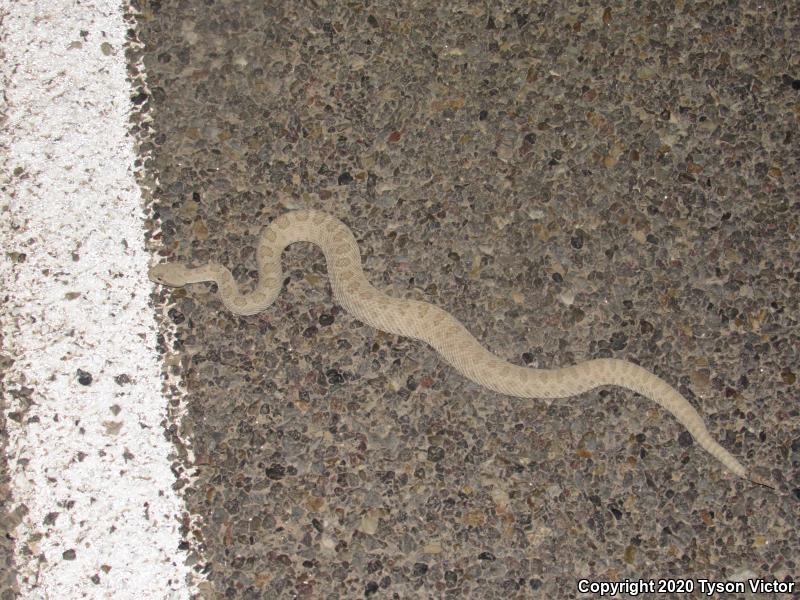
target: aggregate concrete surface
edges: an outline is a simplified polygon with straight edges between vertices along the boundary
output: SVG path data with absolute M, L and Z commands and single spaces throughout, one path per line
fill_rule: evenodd
M 785 2 L 526 3 L 394 1 L 140 2 L 135 31 L 147 83 L 133 95 L 147 117 L 136 126 L 145 167 L 159 180 L 151 204 L 153 244 L 165 258 L 226 263 L 245 290 L 255 282 L 254 242 L 261 228 L 284 211 L 308 206 L 329 211 L 353 228 L 370 282 L 389 294 L 432 302 L 454 314 L 492 351 L 517 364 L 545 367 L 610 356 L 632 360 L 669 380 L 697 406 L 714 436 L 749 467 L 779 483 L 782 495 L 730 476 L 657 406 L 632 393 L 610 388 L 551 402 L 507 398 L 467 382 L 421 343 L 378 332 L 357 322 L 332 302 L 322 253 L 300 243 L 285 251 L 286 286 L 277 303 L 258 316 L 240 317 L 226 312 L 208 284 L 160 294 L 174 338 L 161 341 L 187 391 L 184 420 L 170 432 L 186 458 L 175 466 L 193 518 L 184 531 L 208 598 L 575 598 L 579 582 L 675 579 L 797 581 L 800 576 L 800 425 L 798 397 L 800 266 L 798 262 L 798 124 L 800 120 L 799 6 Z

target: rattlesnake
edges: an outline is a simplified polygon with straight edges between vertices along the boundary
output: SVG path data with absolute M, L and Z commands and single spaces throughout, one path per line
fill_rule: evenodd
M 521 367 L 506 362 L 485 349 L 462 324 L 444 310 L 425 302 L 392 298 L 371 286 L 363 273 L 358 245 L 350 229 L 341 221 L 329 214 L 314 210 L 297 210 L 279 216 L 263 230 L 259 238 L 256 257 L 259 277 L 257 288 L 247 295 L 241 294 L 230 271 L 222 265 L 210 263 L 198 268 L 191 268 L 179 263 L 158 264 L 150 269 L 149 276 L 153 282 L 170 287 L 181 287 L 187 284 L 212 281 L 217 283 L 219 296 L 228 309 L 239 315 L 252 315 L 263 311 L 274 302 L 282 287 L 281 255 L 284 248 L 293 243 L 303 241 L 314 243 L 322 249 L 326 259 L 333 294 L 338 303 L 357 319 L 382 331 L 423 341 L 432 347 L 451 365 L 464 376 L 480 385 L 500 393 L 523 398 L 562 398 L 579 394 L 600 386 L 613 385 L 632 390 L 654 401 L 671 413 L 692 435 L 697 442 L 735 475 L 769 487 L 774 485 L 750 472 L 731 454 L 712 438 L 699 414 L 681 394 L 653 373 L 631 362 L 608 358 L 591 360 L 568 367 L 552 369 L 536 369 Z

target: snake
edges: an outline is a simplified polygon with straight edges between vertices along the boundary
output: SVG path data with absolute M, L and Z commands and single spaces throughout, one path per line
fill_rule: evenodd
M 274 218 L 259 234 L 256 255 L 258 281 L 254 290 L 245 294 L 241 293 L 231 271 L 223 265 L 213 262 L 193 268 L 184 263 L 172 262 L 156 264 L 148 272 L 149 280 L 172 289 L 206 281 L 216 283 L 218 295 L 225 307 L 237 315 L 250 316 L 264 311 L 275 301 L 283 286 L 281 255 L 286 246 L 299 242 L 309 242 L 319 247 L 324 254 L 334 299 L 352 316 L 371 327 L 393 335 L 408 337 L 426 343 L 457 371 L 472 382 L 501 394 L 528 399 L 552 399 L 572 397 L 602 386 L 616 386 L 630 390 L 653 401 L 674 416 L 692 436 L 697 443 L 736 476 L 774 489 L 776 485 L 750 471 L 712 437 L 698 411 L 674 388 L 652 372 L 632 362 L 615 358 L 598 358 L 559 368 L 545 369 L 517 366 L 498 357 L 483 346 L 463 324 L 444 310 L 427 302 L 395 298 L 381 292 L 370 284 L 363 270 L 358 244 L 350 228 L 332 214 L 318 210 L 305 209 L 286 212 Z

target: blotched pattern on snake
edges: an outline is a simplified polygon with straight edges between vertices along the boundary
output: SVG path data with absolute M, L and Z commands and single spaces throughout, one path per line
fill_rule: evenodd
M 219 296 L 228 309 L 239 315 L 252 315 L 264 310 L 274 302 L 282 287 L 281 255 L 284 248 L 292 243 L 304 241 L 318 245 L 325 255 L 333 293 L 337 302 L 357 319 L 379 330 L 423 341 L 433 348 L 460 373 L 477 384 L 501 393 L 523 398 L 560 398 L 577 395 L 600 386 L 613 385 L 632 390 L 656 402 L 673 415 L 692 435 L 697 443 L 738 476 L 769 487 L 774 485 L 751 473 L 732 455 L 712 438 L 699 414 L 680 393 L 656 375 L 631 362 L 615 359 L 597 359 L 562 368 L 548 369 L 525 368 L 506 362 L 485 349 L 461 323 L 445 311 L 429 303 L 392 298 L 376 289 L 369 283 L 362 269 L 359 249 L 350 228 L 331 215 L 317 210 L 299 210 L 282 214 L 265 228 L 259 238 L 256 255 L 259 277 L 257 288 L 249 294 L 241 294 L 230 271 L 222 265 L 211 263 L 193 269 L 179 263 L 158 264 L 150 269 L 149 276 L 152 281 L 169 287 L 180 287 L 193 283 L 212 281 L 218 285 Z

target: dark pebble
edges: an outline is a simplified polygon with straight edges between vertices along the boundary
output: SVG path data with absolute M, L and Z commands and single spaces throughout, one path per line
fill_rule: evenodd
M 563 278 L 561 274 L 557 272 L 554 272 L 551 276 L 554 282 L 559 283 L 563 282 Z
M 529 584 L 530 588 L 534 590 L 538 590 L 542 585 L 542 581 L 538 579 L 534 578 L 533 578 L 529 580 Z
M 438 462 L 442 460 L 445 456 L 445 452 L 443 448 L 436 446 L 430 446 L 427 451 L 427 457 L 428 461 L 433 462 Z
M 534 360 L 534 358 L 533 354 L 529 352 L 526 352 L 522 354 L 522 358 L 523 362 L 527 365 L 531 364 Z
M 338 184 L 341 185 L 346 185 L 350 184 L 353 180 L 352 176 L 348 172 L 344 172 L 338 176 Z
M 334 317 L 331 315 L 326 313 L 319 316 L 318 320 L 319 324 L 323 326 L 327 326 L 331 325 L 334 321 Z
M 168 315 L 173 322 L 177 325 L 182 324 L 185 320 L 185 316 L 179 311 L 174 308 L 172 308 L 168 311 Z
M 344 376 L 339 370 L 335 369 L 331 369 L 326 372 L 326 377 L 329 383 L 333 385 L 340 384 L 344 382 Z
M 447 570 L 444 575 L 446 583 L 452 586 L 456 585 L 458 580 L 458 576 L 456 572 L 452 570 Z
M 62 558 L 65 560 L 75 560 L 76 558 L 76 552 L 74 549 L 70 549 L 65 551 L 62 553 Z
M 318 328 L 314 326 L 310 326 L 304 330 L 303 335 L 306 338 L 311 338 L 315 336 L 318 332 Z
M 585 234 L 581 229 L 577 229 L 571 238 L 570 242 L 573 248 L 577 249 L 581 249 L 583 247 Z
M 276 480 L 280 480 L 285 476 L 286 470 L 284 466 L 280 464 L 275 463 L 268 467 L 265 472 L 267 476 L 271 479 Z
M 624 333 L 620 332 L 615 332 L 612 336 L 610 342 L 613 350 L 621 350 L 625 348 L 627 344 L 627 337 Z
M 379 588 L 377 582 L 371 581 L 366 584 L 365 589 L 365 596 L 369 596 L 377 592 Z
M 678 438 L 678 442 L 681 447 L 689 447 L 693 445 L 693 439 L 691 434 L 687 431 L 683 431 Z
M 418 562 L 414 564 L 413 571 L 413 575 L 417 577 L 423 576 L 427 573 L 429 566 L 425 563 Z
M 479 120 L 483 121 L 484 119 L 485 121 L 488 116 L 488 111 L 484 110 L 481 110 L 479 114 Z
M 82 385 L 87 386 L 91 384 L 93 380 L 93 378 L 91 374 L 81 369 L 77 369 L 78 382 Z
M 486 551 L 479 554 L 478 557 L 481 560 L 492 561 L 496 560 L 496 559 L 495 555 L 490 552 Z

